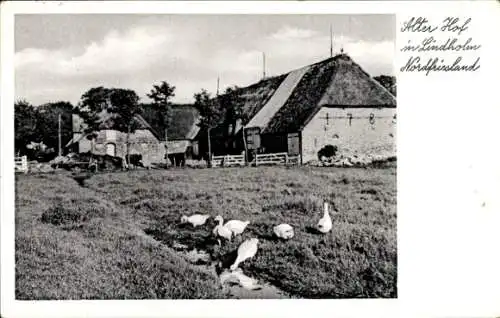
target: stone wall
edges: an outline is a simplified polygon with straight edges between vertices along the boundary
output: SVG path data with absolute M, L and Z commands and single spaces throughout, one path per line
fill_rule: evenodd
M 302 155 L 303 163 L 313 160 L 318 160 L 318 151 L 326 145 L 330 144 L 338 147 L 338 155 L 342 155 L 348 157 L 354 155 L 365 156 L 369 155 L 384 156 L 396 156 L 396 118 L 394 118 L 396 112 L 396 108 L 339 108 L 323 107 L 306 126 L 302 132 Z M 370 120 L 371 113 L 374 117 Z M 352 118 L 348 119 L 351 113 Z

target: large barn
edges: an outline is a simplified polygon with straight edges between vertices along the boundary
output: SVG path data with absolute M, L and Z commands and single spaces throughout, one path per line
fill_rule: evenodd
M 293 155 L 300 154 L 303 163 L 318 159 L 318 152 L 327 145 L 337 146 L 339 154 L 347 156 L 356 154 L 363 155 L 396 155 L 396 97 L 367 73 L 346 54 L 341 54 L 315 64 L 309 65 L 282 75 L 265 79 L 253 85 L 238 90 L 238 101 L 247 120 L 236 130 L 231 143 L 233 152 L 238 152 L 246 148 L 250 153 L 255 152 L 267 153 L 286 152 Z M 229 151 L 222 148 L 216 140 L 214 152 Z

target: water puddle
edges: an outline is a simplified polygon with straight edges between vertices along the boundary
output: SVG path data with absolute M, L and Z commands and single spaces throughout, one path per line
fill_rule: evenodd
M 274 286 L 265 282 L 258 280 L 247 275 L 239 268 L 234 271 L 230 271 L 228 267 L 233 263 L 236 256 L 236 251 L 221 256 L 217 259 L 213 259 L 211 255 L 206 251 L 202 249 L 190 248 L 186 245 L 173 241 L 171 247 L 180 255 L 190 263 L 196 266 L 202 266 L 212 272 L 219 277 L 222 290 L 231 298 L 238 299 L 282 299 L 291 298 L 285 292 Z

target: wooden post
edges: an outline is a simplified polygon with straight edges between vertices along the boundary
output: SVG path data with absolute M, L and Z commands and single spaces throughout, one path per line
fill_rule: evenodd
M 27 156 L 25 155 L 23 156 L 22 157 L 22 169 L 25 174 L 28 172 L 28 167 Z
M 130 156 L 129 152 L 130 152 L 129 146 L 130 130 L 130 122 L 127 128 L 126 145 L 126 157 L 127 163 L 130 167 Z
M 208 166 L 211 167 L 212 165 L 212 159 L 211 142 L 211 138 L 210 134 L 211 128 L 208 128 L 207 134 L 208 136 L 208 153 L 209 151 L 208 158 Z
M 246 137 L 245 130 L 243 127 L 242 131 L 244 146 L 244 163 L 246 166 L 248 162 L 248 158 L 247 154 L 248 150 L 247 148 Z
M 165 149 L 166 165 L 167 170 L 169 166 L 168 147 L 168 135 L 167 131 L 168 131 L 166 127 L 164 131 L 165 145 Z
M 257 168 L 258 164 L 258 154 L 256 150 L 254 150 L 255 158 L 255 165 Z
M 61 136 L 61 114 L 59 114 L 58 117 L 58 155 L 59 157 L 62 156 L 62 150 L 61 143 L 62 145 Z

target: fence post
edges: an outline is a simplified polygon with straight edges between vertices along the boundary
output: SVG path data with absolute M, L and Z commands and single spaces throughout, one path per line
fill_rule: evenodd
M 22 158 L 22 168 L 24 173 L 26 174 L 28 171 L 28 166 L 27 157 L 25 154 Z
M 285 163 L 287 166 L 289 161 L 288 154 L 289 153 L 285 153 Z
M 255 165 L 257 168 L 258 164 L 258 154 L 259 153 L 255 152 Z

